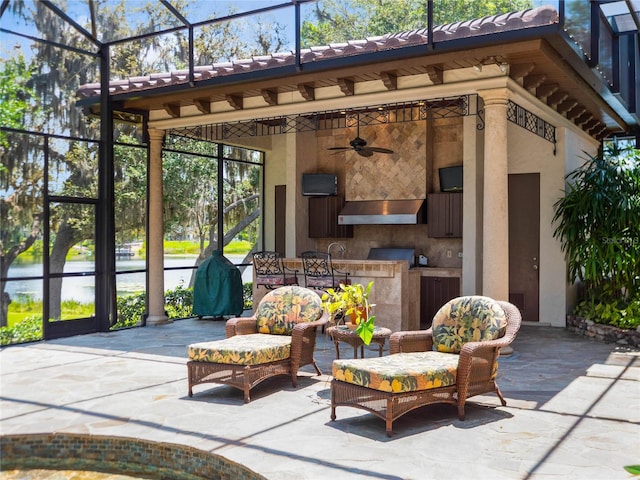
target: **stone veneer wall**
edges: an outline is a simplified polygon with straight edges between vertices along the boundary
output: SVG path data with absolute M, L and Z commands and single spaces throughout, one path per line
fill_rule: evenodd
M 581 317 L 572 315 L 568 315 L 566 328 L 570 331 L 591 338 L 609 343 L 615 343 L 622 346 L 627 346 L 635 348 L 640 348 L 640 326 L 637 330 L 629 329 L 622 329 L 612 326 L 595 323 L 594 321 L 585 319 Z
M 370 157 L 362 157 L 351 151 L 329 152 L 326 148 L 345 145 L 356 136 L 356 128 L 347 128 L 342 131 L 334 130 L 320 130 L 316 132 L 317 146 L 317 166 L 312 169 L 305 169 L 305 172 L 329 173 L 338 175 L 338 192 L 348 200 L 407 199 L 426 198 L 428 194 L 440 191 L 438 168 L 463 164 L 463 117 L 434 119 L 432 129 L 428 133 L 426 121 L 395 123 L 385 125 L 361 126 L 359 135 L 371 145 L 393 149 L 394 155 L 376 154 Z M 462 239 L 428 238 L 428 224 L 415 225 L 355 225 L 353 238 L 328 239 L 315 239 L 315 249 L 325 251 L 330 243 L 337 240 L 347 248 L 342 258 L 349 259 L 366 259 L 370 248 L 383 247 L 414 247 L 416 255 L 422 254 L 428 257 L 430 264 L 449 268 L 461 268 L 462 260 L 457 254 L 462 251 Z M 448 249 L 452 254 L 450 258 L 445 255 Z
M 61 433 L 43 434 L 6 435 L 0 436 L 0 456 L 2 460 L 2 470 L 50 469 L 71 471 L 82 470 L 134 476 L 139 475 L 145 478 L 181 480 L 265 480 L 264 476 L 260 475 L 241 465 L 214 454 L 191 447 L 174 444 L 153 442 L 133 438 Z

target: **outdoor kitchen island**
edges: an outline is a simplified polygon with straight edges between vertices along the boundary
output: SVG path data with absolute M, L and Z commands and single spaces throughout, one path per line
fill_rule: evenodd
M 450 268 L 420 268 L 410 269 L 407 261 L 389 260 L 363 260 L 339 259 L 333 258 L 333 268 L 348 273 L 352 283 L 361 283 L 365 285 L 373 280 L 373 284 L 370 301 L 375 305 L 373 310 L 376 317 L 375 324 L 380 327 L 386 327 L 393 331 L 420 329 L 420 317 L 421 295 L 420 290 L 421 276 L 426 275 L 449 277 L 460 276 L 460 269 Z M 285 258 L 283 262 L 286 267 L 297 270 L 299 284 L 304 286 L 304 276 L 301 258 Z M 256 288 L 254 282 L 254 306 L 258 303 L 267 290 L 263 288 Z

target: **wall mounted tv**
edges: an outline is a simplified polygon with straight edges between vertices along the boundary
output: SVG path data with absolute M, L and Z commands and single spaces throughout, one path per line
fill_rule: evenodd
M 330 174 L 302 174 L 302 194 L 305 196 L 333 196 L 337 195 L 337 176 Z
M 444 192 L 461 192 L 463 189 L 463 166 L 454 166 L 453 167 L 449 167 L 439 168 L 440 191 Z

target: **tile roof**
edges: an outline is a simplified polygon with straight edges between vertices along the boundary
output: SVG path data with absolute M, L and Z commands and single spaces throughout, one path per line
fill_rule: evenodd
M 481 18 L 437 26 L 433 28 L 433 42 L 438 42 L 548 25 L 559 22 L 558 12 L 552 6 L 542 6 L 533 9 L 494 15 Z M 427 28 L 415 30 L 361 39 L 302 49 L 300 54 L 302 63 L 316 62 L 325 59 L 395 49 L 428 43 Z M 294 64 L 295 60 L 295 51 L 290 51 L 265 55 L 258 55 L 251 58 L 194 67 L 195 81 L 199 81 L 246 72 Z M 130 92 L 144 91 L 170 85 L 186 84 L 189 80 L 189 70 L 177 70 L 175 71 L 130 77 L 126 79 L 110 81 L 109 91 L 112 95 Z M 88 98 L 100 96 L 100 82 L 81 85 L 77 92 L 78 98 Z

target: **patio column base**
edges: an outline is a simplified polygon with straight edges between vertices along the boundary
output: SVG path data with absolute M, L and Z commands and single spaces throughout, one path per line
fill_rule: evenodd
M 155 326 L 169 324 L 174 322 L 170 319 L 166 316 L 148 316 L 146 320 L 146 326 Z

